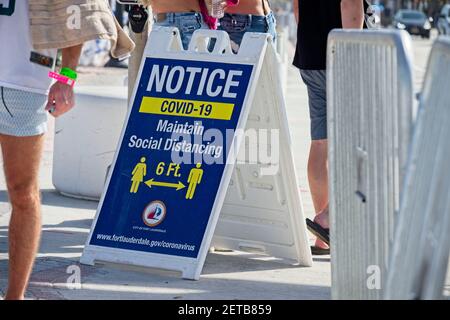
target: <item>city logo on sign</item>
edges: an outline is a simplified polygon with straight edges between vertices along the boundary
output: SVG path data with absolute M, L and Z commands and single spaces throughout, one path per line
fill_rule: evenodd
M 162 223 L 166 215 L 166 207 L 163 202 L 159 201 L 154 201 L 147 205 L 147 206 L 144 211 L 142 217 L 145 224 L 150 227 L 154 227 Z

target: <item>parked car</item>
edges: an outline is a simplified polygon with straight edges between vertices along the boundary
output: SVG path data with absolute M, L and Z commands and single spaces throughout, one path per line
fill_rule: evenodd
M 394 28 L 407 31 L 411 34 L 420 36 L 424 38 L 430 38 L 431 24 L 430 19 L 422 12 L 414 10 L 399 10 L 394 18 L 393 24 Z
M 437 23 L 437 28 L 439 32 L 439 34 L 444 35 L 449 35 L 450 37 L 450 4 L 447 4 L 442 8 L 439 19 Z

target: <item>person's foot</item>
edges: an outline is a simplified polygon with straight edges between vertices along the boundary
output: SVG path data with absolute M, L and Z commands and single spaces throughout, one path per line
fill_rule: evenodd
M 321 228 L 328 229 L 329 229 L 329 212 L 328 207 L 326 208 L 315 216 L 314 221 L 316 223 L 323 227 Z
M 325 249 L 315 246 L 311 246 L 311 251 L 312 255 L 317 256 L 330 255 L 330 249 Z
M 329 233 L 329 229 L 325 229 L 320 225 L 318 223 L 311 220 L 307 218 L 306 220 L 306 224 L 309 231 L 318 238 L 328 245 L 330 244 Z
M 319 248 L 322 249 L 329 249 L 329 246 L 323 241 L 318 238 L 316 238 L 315 244 L 314 246 Z
M 317 223 L 325 229 L 329 229 L 329 211 L 327 206 L 322 212 L 315 216 L 314 221 L 315 222 Z M 318 238 L 317 239 L 315 245 L 320 248 L 325 249 L 329 249 L 329 247 L 325 242 Z
M 329 249 L 329 233 L 328 235 L 329 225 L 329 212 L 328 207 L 321 212 L 316 215 L 313 221 L 307 219 L 308 230 L 318 237 L 317 238 L 315 243 L 315 247 L 322 249 Z M 327 234 L 321 234 L 325 232 Z M 328 242 L 325 242 L 326 239 Z M 316 227 L 313 226 L 316 225 Z
M 314 245 L 315 246 L 311 248 L 312 250 L 312 254 L 315 255 L 329 255 L 330 253 L 330 246 L 322 240 L 318 238 L 317 237 Z M 314 222 L 321 224 L 315 219 L 314 218 Z

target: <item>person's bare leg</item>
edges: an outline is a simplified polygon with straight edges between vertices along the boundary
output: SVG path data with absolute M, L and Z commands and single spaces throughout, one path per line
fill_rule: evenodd
M 41 229 L 40 198 L 40 194 L 38 184 L 38 174 L 44 139 L 43 136 L 25 137 L 16 137 L 0 135 L 0 140 L 4 163 L 4 168 L 8 192 L 12 208 L 11 218 L 9 228 L 9 280 L 7 293 L 5 299 L 23 299 L 32 269 L 36 253 L 38 249 Z
M 328 215 L 328 201 L 329 203 L 328 194 L 328 149 L 327 140 L 313 140 L 311 144 L 310 153 L 308 163 L 308 178 L 312 199 L 316 214 L 317 215 L 315 220 L 324 227 L 329 228 L 328 223 L 322 225 L 322 220 L 318 221 L 319 218 L 324 216 L 321 213 Z M 316 242 L 316 246 L 323 248 L 329 248 L 324 242 L 317 238 Z

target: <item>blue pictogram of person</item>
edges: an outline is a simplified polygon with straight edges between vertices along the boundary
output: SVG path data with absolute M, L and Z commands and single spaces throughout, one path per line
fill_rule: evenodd
M 140 185 L 144 180 L 145 175 L 146 177 L 147 171 L 146 159 L 147 158 L 143 157 L 140 159 L 140 163 L 137 164 L 132 172 L 132 177 L 131 179 L 132 183 L 130 191 L 130 193 L 137 193 Z
M 201 183 L 203 175 L 203 169 L 201 169 L 201 163 L 197 163 L 196 168 L 191 169 L 187 182 L 189 183 L 189 186 L 186 195 L 186 199 L 190 200 L 193 199 L 197 186 Z

